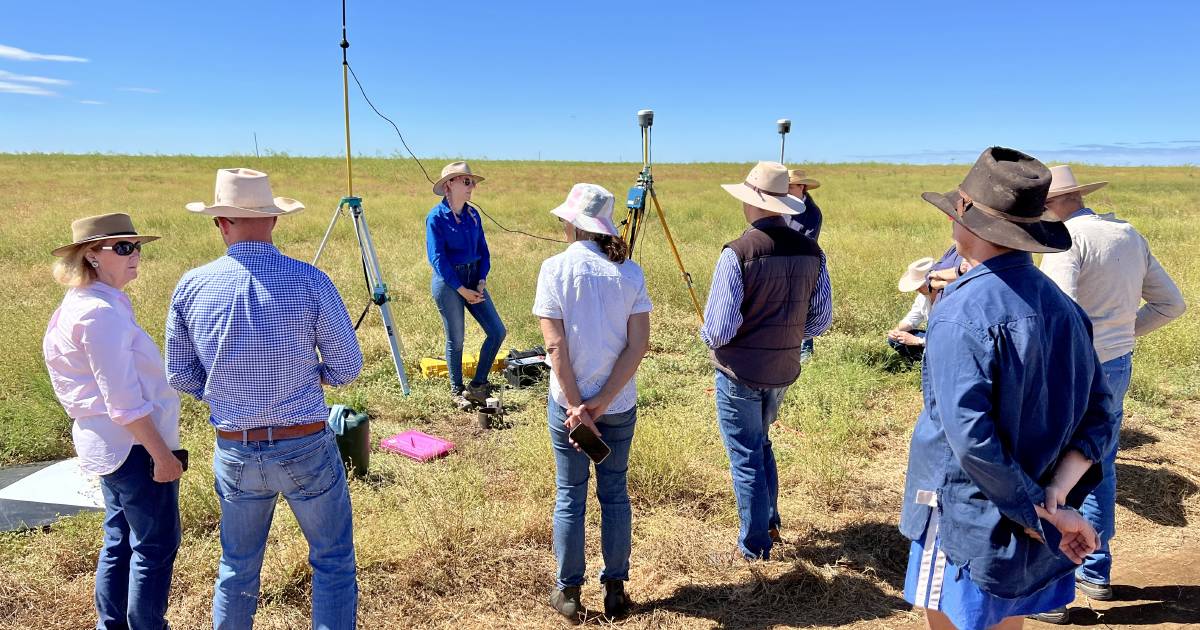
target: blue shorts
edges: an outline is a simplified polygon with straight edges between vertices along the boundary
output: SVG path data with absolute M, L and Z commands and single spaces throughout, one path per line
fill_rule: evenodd
M 923 539 L 912 542 L 904 588 L 904 599 L 918 608 L 939 611 L 946 615 L 959 630 L 984 630 L 999 623 L 1008 617 L 1027 615 L 1050 611 L 1068 604 L 1074 600 L 1074 576 L 1070 573 L 1031 594 L 1016 598 L 1003 598 L 982 591 L 970 578 L 969 568 L 952 565 L 941 550 L 938 534 L 939 510 L 933 509 Z

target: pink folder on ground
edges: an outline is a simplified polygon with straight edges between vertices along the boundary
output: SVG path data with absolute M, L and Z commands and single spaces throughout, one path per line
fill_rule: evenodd
M 446 440 L 432 436 L 416 430 L 410 430 L 386 438 L 381 441 L 381 447 L 385 450 L 400 454 L 420 462 L 426 462 L 446 455 L 454 448 L 454 444 Z

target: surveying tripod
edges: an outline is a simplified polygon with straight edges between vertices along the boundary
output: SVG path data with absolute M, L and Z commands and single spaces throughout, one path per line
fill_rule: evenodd
M 410 394 L 410 388 L 403 364 L 401 343 L 397 336 L 391 311 L 387 285 L 383 280 L 378 257 L 367 223 L 361 198 L 353 195 L 353 186 L 348 91 L 348 69 L 347 52 L 349 45 L 346 35 L 346 1 L 342 1 L 342 63 L 347 185 L 347 195 L 342 197 L 316 252 L 312 264 L 316 267 L 338 219 L 347 209 L 352 220 L 367 288 L 370 294 L 370 302 L 355 326 L 356 331 L 372 304 L 379 307 L 389 343 L 395 369 L 404 395 Z
M 643 167 L 634 186 L 629 191 L 626 203 L 628 211 L 627 218 L 622 223 L 622 238 L 626 241 L 629 251 L 629 258 L 633 259 L 636 245 L 645 221 L 647 195 L 654 207 L 675 260 L 686 284 L 697 315 L 703 325 L 703 313 L 696 294 L 691 276 L 686 270 L 674 241 L 655 191 L 652 173 L 651 150 L 651 130 L 653 122 L 653 110 L 641 110 L 637 113 L 642 142 Z

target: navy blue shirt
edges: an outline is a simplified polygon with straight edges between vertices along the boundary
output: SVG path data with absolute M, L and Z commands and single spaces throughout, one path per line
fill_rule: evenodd
M 449 288 L 457 289 L 463 285 L 455 271 L 455 266 L 471 263 L 478 263 L 479 269 L 478 276 L 481 280 L 486 278 L 490 269 L 490 256 L 478 211 L 468 203 L 456 218 L 447 201 L 444 197 L 441 203 L 431 209 L 426 218 L 426 245 L 428 262 Z
M 805 211 L 798 215 L 785 215 L 789 225 L 793 229 L 816 241 L 818 241 L 823 221 L 823 216 L 820 209 L 810 195 L 806 192 L 804 197 L 801 201 L 805 204 Z
M 939 534 L 943 551 L 954 565 L 970 567 L 970 576 L 984 591 L 1003 597 L 1022 597 L 1073 571 L 1075 565 L 1058 551 L 1059 533 L 1047 523 L 1044 529 L 1033 507 L 1042 503 L 1057 462 L 1071 448 L 1095 463 L 1116 443 L 1115 405 L 1092 344 L 1091 324 L 1082 310 L 1035 267 L 1028 252 L 1008 252 L 979 264 L 947 287 L 929 319 L 922 379 L 924 406 L 912 435 L 900 529 L 905 536 L 916 541 L 924 533 L 932 508 L 940 511 Z M 1071 494 L 1078 499 L 1099 480 L 1089 473 Z M 1040 543 L 1023 532 L 1027 528 L 1040 532 L 1047 543 Z

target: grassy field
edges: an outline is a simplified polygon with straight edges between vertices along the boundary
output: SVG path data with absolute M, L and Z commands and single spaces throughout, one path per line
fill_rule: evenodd
M 788 546 L 773 561 L 748 567 L 729 562 L 738 523 L 710 391 L 713 374 L 696 333 L 698 321 L 657 222 L 649 224 L 635 258 L 645 269 L 653 302 L 651 352 L 639 372 L 639 421 L 628 474 L 635 515 L 631 595 L 645 606 L 624 625 L 631 627 L 911 626 L 917 618 L 899 598 L 907 546 L 895 530 L 908 432 L 920 408 L 919 373 L 892 360 L 882 336 L 907 310 L 909 298 L 896 292 L 895 281 L 911 259 L 939 255 L 950 242 L 946 218 L 919 198 L 920 191 L 953 189 L 966 166 L 809 165 L 823 185 L 815 194 L 826 216 L 821 244 L 828 256 L 835 301 L 833 328 L 817 342 L 815 359 L 788 393 L 774 438 L 780 465 L 781 509 Z M 328 396 L 371 412 L 374 440 L 411 427 L 446 436 L 460 447 L 447 459 L 425 466 L 376 452 L 369 479 L 352 482 L 363 627 L 555 627 L 558 623 L 544 601 L 554 580 L 550 542 L 554 466 L 545 425 L 545 386 L 506 394 L 512 428 L 482 433 L 448 404 L 446 381 L 422 379 L 415 371 L 418 357 L 441 355 L 444 344 L 424 258 L 423 216 L 437 200 L 412 162 L 366 158 L 356 162 L 356 179 L 390 289 L 413 389 L 410 397 L 400 394 L 377 313 L 370 314 L 359 334 L 368 361 L 360 379 Z M 70 423 L 53 395 L 41 360 L 40 339 L 63 291 L 50 279 L 51 248 L 67 241 L 73 218 L 113 211 L 130 212 L 140 230 L 165 237 L 145 248 L 141 277 L 128 287 L 141 325 L 160 342 L 169 294 L 183 271 L 222 255 L 224 248 L 212 223 L 183 210 L 185 202 L 210 199 L 215 168 L 247 165 L 270 173 L 276 194 L 299 198 L 309 210 L 281 221 L 275 239 L 285 254 L 310 260 L 344 188 L 344 162 L 334 159 L 0 155 L 0 215 L 6 220 L 0 251 L 6 278 L 0 286 L 0 319 L 8 348 L 0 369 L 0 465 L 71 456 Z M 91 591 L 101 518 L 85 514 L 43 531 L 0 535 L 0 628 L 80 627 L 91 623 Z M 1196 168 L 1078 168 L 1080 180 L 1108 179 L 1112 184 L 1087 199 L 1097 211 L 1116 211 L 1144 234 L 1192 306 L 1200 295 L 1200 231 L 1195 230 L 1200 184 Z M 184 400 L 183 436 L 195 464 L 182 481 L 183 545 L 177 563 L 169 618 L 176 629 L 206 626 L 219 551 L 218 510 L 208 466 L 213 440 L 204 405 Z M 717 186 L 744 177 L 746 163 L 656 166 L 657 189 L 681 253 L 703 302 L 719 247 L 744 229 L 740 206 Z M 1139 342 L 1127 408 L 1146 433 L 1177 434 L 1194 446 L 1192 409 L 1200 398 L 1200 311 L 1193 307 L 1181 320 Z M 472 162 L 487 179 L 474 198 L 503 225 L 557 238 L 557 223 L 548 213 L 577 181 L 597 182 L 622 197 L 638 172 L 635 164 Z M 563 246 L 509 233 L 486 224 L 494 265 L 488 286 L 510 333 L 505 346 L 523 348 L 542 343 L 531 309 L 538 265 Z M 292 628 L 306 626 L 310 579 L 305 544 L 289 511 L 279 510 L 267 553 L 258 628 Z M 344 220 L 322 260 L 355 318 L 367 302 L 352 231 Z M 599 571 L 598 508 L 589 505 L 589 572 Z M 1182 528 L 1197 510 L 1194 483 L 1175 521 L 1155 525 Z M 478 326 L 468 325 L 468 348 L 482 341 Z M 598 603 L 595 581 L 584 590 L 585 603 Z

